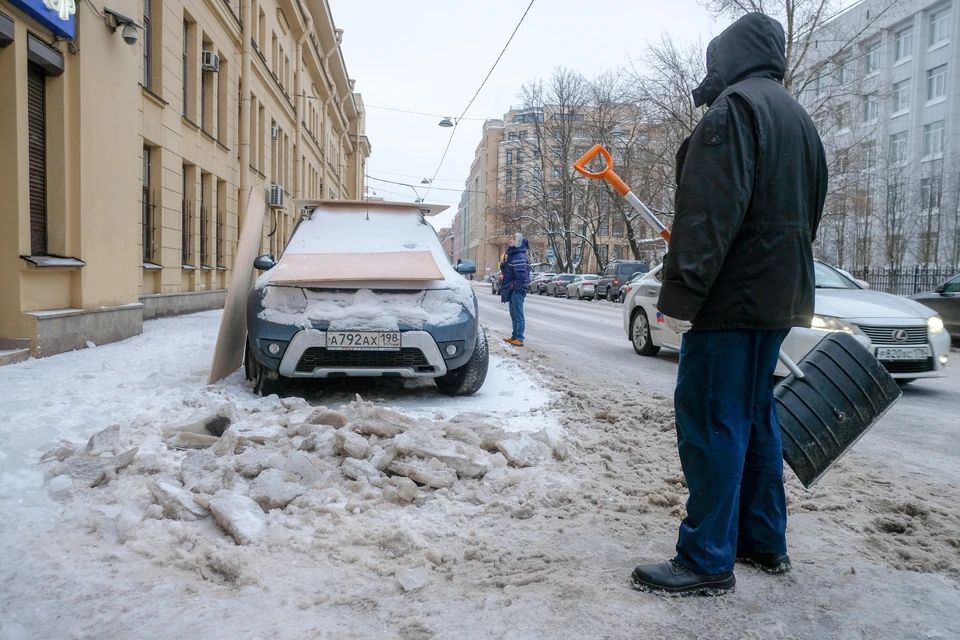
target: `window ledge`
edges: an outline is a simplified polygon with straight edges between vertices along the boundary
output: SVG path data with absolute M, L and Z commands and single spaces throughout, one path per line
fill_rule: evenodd
M 910 110 L 908 109 L 904 109 L 906 110 L 902 110 L 892 113 L 890 117 L 892 119 L 900 117 L 909 114 Z
M 163 270 L 164 266 L 153 263 L 147 262 L 143 262 L 142 267 L 146 270 Z
M 930 100 L 925 103 L 925 107 L 928 107 L 947 102 L 946 101 L 946 96 L 943 96 Z
M 927 50 L 928 53 L 942 48 L 947 46 L 950 44 L 950 40 L 948 37 L 947 39 L 936 44 L 930 46 Z
M 80 268 L 86 266 L 85 262 L 76 258 L 55 256 L 49 256 L 21 255 L 20 257 L 35 268 Z
M 940 153 L 928 155 L 924 155 L 921 159 L 922 162 L 926 162 L 943 159 L 944 155 L 942 152 Z
M 182 271 L 183 270 L 196 270 L 197 268 L 191 265 L 183 264 L 181 266 Z
M 868 121 L 865 121 L 862 125 L 862 127 L 874 126 L 878 124 L 878 120 L 879 119 L 875 118 Z
M 212 135 L 209 131 L 201 127 L 200 131 L 203 137 L 215 143 L 218 142 L 217 138 Z
M 146 87 L 141 84 L 142 94 L 148 99 L 162 108 L 165 108 L 169 103 L 162 99 L 159 95 L 155 93 L 150 89 Z
M 226 271 L 227 269 L 227 267 L 223 266 L 218 266 L 217 265 L 216 270 L 221 271 Z
M 216 139 L 216 143 L 219 148 L 226 152 L 230 152 L 230 148 L 219 139 Z
M 899 66 L 903 65 L 907 63 L 912 62 L 914 56 L 910 55 L 894 62 L 893 67 L 895 68 Z
M 214 270 L 214 267 L 205 265 L 203 265 L 199 268 L 202 270 Z
M 188 117 L 182 114 L 182 119 L 183 123 L 187 124 L 195 130 L 198 131 L 200 130 L 200 126 L 194 122 Z

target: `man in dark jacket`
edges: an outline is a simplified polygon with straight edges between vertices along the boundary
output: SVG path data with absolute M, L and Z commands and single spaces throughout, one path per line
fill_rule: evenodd
M 695 102 L 710 108 L 678 153 L 676 213 L 658 306 L 669 326 L 683 333 L 675 402 L 679 454 L 690 495 L 678 538 L 676 558 L 663 564 L 637 566 L 632 581 L 642 590 L 680 594 L 721 592 L 735 586 L 734 563 L 738 558 L 774 574 L 790 569 L 785 540 L 786 514 L 780 432 L 773 395 L 773 378 L 781 343 L 792 326 L 810 326 L 814 309 L 813 242 L 822 212 L 827 184 L 827 169 L 821 141 L 810 117 L 782 86 L 785 64 L 783 26 L 761 13 L 743 16 L 712 41 L 707 52 L 707 77 L 694 92 Z
M 509 303 L 509 309 L 512 322 L 512 337 L 504 340 L 515 346 L 524 346 L 525 320 L 523 306 L 530 282 L 529 262 L 527 257 L 528 241 L 521 233 L 516 233 L 514 244 L 506 250 L 505 259 L 501 265 L 501 272 L 503 276 L 501 292 L 501 302 Z

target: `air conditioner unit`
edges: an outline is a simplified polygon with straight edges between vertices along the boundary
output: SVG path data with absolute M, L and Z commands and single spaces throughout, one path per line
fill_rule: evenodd
M 272 125 L 271 130 L 271 139 L 275 140 L 278 139 L 279 135 L 279 131 L 278 127 Z
M 284 188 L 280 185 L 276 184 L 272 184 L 269 191 L 269 206 L 272 208 L 284 208 Z
M 201 66 L 204 71 L 217 72 L 219 71 L 220 60 L 218 55 L 212 51 L 202 51 L 201 56 Z

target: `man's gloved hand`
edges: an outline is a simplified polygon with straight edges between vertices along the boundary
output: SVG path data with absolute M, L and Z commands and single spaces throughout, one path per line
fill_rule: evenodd
M 665 322 L 670 329 L 677 333 L 684 333 L 692 329 L 692 322 L 684 320 L 680 320 L 664 315 Z

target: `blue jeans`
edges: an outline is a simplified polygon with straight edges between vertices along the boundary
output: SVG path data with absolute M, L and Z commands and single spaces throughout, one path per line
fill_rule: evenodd
M 786 552 L 786 508 L 780 427 L 773 392 L 773 377 L 780 347 L 788 331 L 690 331 L 683 336 L 675 398 L 675 408 L 679 455 L 690 494 L 687 504 L 687 515 L 680 527 L 675 561 L 695 572 L 713 575 L 733 570 L 737 552 L 776 553 Z
M 514 290 L 510 293 L 509 303 L 509 310 L 513 328 L 513 333 L 512 338 L 522 342 L 524 341 L 525 321 L 523 308 L 526 292 L 522 291 Z

